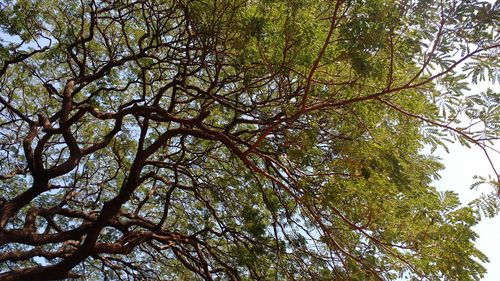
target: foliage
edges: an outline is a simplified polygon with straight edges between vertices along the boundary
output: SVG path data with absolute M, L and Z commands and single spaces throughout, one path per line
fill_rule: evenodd
M 431 184 L 442 167 L 434 157 L 422 153 L 424 147 L 443 145 L 448 140 L 481 147 L 488 157 L 500 135 L 499 94 L 493 90 L 467 95 L 470 81 L 499 81 L 499 3 L 467 0 L 354 0 L 350 1 L 264 0 L 155 0 L 115 1 L 83 0 L 9 0 L 0 2 L 0 104 L 0 186 L 3 196 L 0 207 L 0 280 L 78 279 L 199 280 L 452 280 L 479 280 L 486 270 L 480 264 L 488 259 L 473 246 L 476 235 L 471 228 L 480 218 L 477 208 L 492 216 L 499 211 L 494 197 L 483 198 L 464 208 L 454 192 L 437 192 Z M 497 188 L 500 181 L 490 180 Z

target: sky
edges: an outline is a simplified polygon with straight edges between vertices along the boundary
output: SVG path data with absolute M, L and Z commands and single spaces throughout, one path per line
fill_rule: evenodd
M 484 176 L 493 175 L 493 171 L 481 149 L 477 147 L 468 148 L 456 143 L 448 146 L 450 153 L 446 153 L 443 149 L 439 149 L 433 154 L 442 158 L 442 162 L 446 168 L 440 173 L 442 178 L 433 184 L 440 190 L 451 190 L 458 193 L 463 204 L 465 204 L 478 197 L 482 192 L 489 193 L 492 191 L 492 187 L 487 185 L 482 185 L 477 189 L 471 190 L 470 187 L 474 181 L 473 176 L 476 175 Z M 478 249 L 487 255 L 491 262 L 484 265 L 489 272 L 481 281 L 496 281 L 500 280 L 500 214 L 492 219 L 484 218 L 474 229 L 479 235 L 476 245 Z M 498 169 L 500 165 L 500 155 L 492 153 L 492 160 Z M 500 149 L 500 144 L 495 147 Z
M 451 190 L 458 193 L 461 201 L 464 205 L 477 198 L 483 193 L 489 194 L 493 191 L 493 187 L 486 185 L 482 185 L 475 189 L 471 190 L 470 188 L 473 183 L 478 181 L 472 178 L 476 175 L 486 177 L 491 176 L 496 179 L 494 172 L 487 158 L 482 150 L 477 146 L 472 145 L 470 149 L 457 143 L 447 145 L 449 153 L 442 149 L 437 149 L 433 154 L 441 158 L 444 165 L 445 169 L 440 172 L 441 178 L 433 183 L 440 190 Z M 490 262 L 482 265 L 489 271 L 481 281 L 500 281 L 500 214 L 492 218 L 482 218 L 479 224 L 473 228 L 479 236 L 476 242 L 476 247 L 489 257 Z M 475 84 L 470 83 L 470 89 L 467 94 L 475 94 L 485 91 L 489 88 L 496 92 L 500 92 L 500 85 L 485 81 Z M 500 154 L 491 151 L 489 155 L 495 168 L 499 171 L 500 167 Z M 500 141 L 497 141 L 493 146 L 496 150 L 500 150 Z

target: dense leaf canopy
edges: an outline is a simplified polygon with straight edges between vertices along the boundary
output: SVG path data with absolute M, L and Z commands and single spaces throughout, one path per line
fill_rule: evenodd
M 423 150 L 441 145 L 449 139 L 480 147 L 485 153 L 485 162 L 495 150 L 492 142 L 500 137 L 500 94 L 493 90 L 468 92 L 469 82 L 499 81 L 499 48 L 500 4 L 471 0 L 314 0 L 0 0 L 0 195 L 0 280 L 29 280 L 75 278 L 86 280 L 379 280 L 478 280 L 486 272 L 481 263 L 488 259 L 473 246 L 476 235 L 471 229 L 481 217 L 474 205 L 463 207 L 454 192 L 437 192 L 431 183 L 442 166 Z M 496 200 L 489 196 L 476 205 L 494 215 Z

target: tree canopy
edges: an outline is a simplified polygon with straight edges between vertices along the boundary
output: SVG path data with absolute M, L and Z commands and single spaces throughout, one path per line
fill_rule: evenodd
M 119 0 L 0 0 L 0 201 L 0 280 L 37 280 L 75 278 L 86 280 L 409 280 L 480 280 L 487 257 L 475 248 L 476 233 L 470 228 L 480 220 L 481 211 L 494 216 L 498 202 L 493 195 L 463 207 L 454 192 L 439 192 L 431 185 L 443 165 L 423 151 L 453 141 L 482 148 L 486 162 L 496 150 L 492 143 L 500 137 L 500 92 L 492 90 L 470 91 L 470 82 L 499 82 L 500 3 L 469 0 Z M 487 181 L 498 184 L 498 173 L 490 160 L 494 177 Z

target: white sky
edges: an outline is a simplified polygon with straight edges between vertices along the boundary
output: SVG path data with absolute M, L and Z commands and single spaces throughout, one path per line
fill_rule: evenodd
M 496 179 L 494 172 L 490 164 L 483 151 L 479 147 L 472 145 L 470 149 L 457 143 L 447 145 L 450 153 L 446 153 L 444 149 L 439 149 L 435 151 L 434 155 L 439 156 L 446 169 L 440 171 L 441 178 L 433 184 L 440 190 L 451 190 L 458 193 L 461 201 L 464 205 L 477 198 L 483 193 L 491 193 L 493 188 L 488 185 L 482 185 L 471 191 L 470 186 L 477 181 L 472 178 L 476 175 L 487 178 L 491 175 Z M 484 265 L 488 272 L 482 281 L 500 281 L 500 214 L 492 218 L 485 218 L 473 229 L 478 233 L 479 237 L 476 242 L 476 247 L 489 257 L 490 262 Z M 500 92 L 500 85 L 485 81 L 475 84 L 470 83 L 468 94 L 476 94 L 490 88 L 496 92 Z M 491 151 L 490 156 L 493 164 L 498 171 L 500 168 L 500 154 L 495 152 Z M 497 141 L 494 146 L 495 150 L 500 150 L 500 141 Z
M 440 173 L 442 178 L 434 183 L 439 190 L 452 190 L 458 193 L 463 204 L 465 204 L 478 197 L 482 192 L 489 193 L 492 187 L 487 185 L 482 185 L 477 189 L 471 190 L 469 186 L 474 182 L 473 175 L 486 176 L 494 174 L 482 150 L 477 147 L 467 148 L 457 143 L 449 145 L 450 153 L 447 153 L 442 149 L 437 150 L 434 154 L 442 158 L 445 169 Z M 500 281 L 500 214 L 492 219 L 484 218 L 474 229 L 480 235 L 475 246 L 489 257 L 490 263 L 483 265 L 487 268 L 488 272 L 483 281 Z M 492 159 L 497 168 L 500 166 L 500 155 L 492 153 Z

